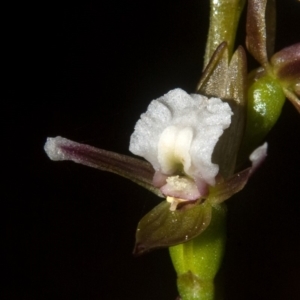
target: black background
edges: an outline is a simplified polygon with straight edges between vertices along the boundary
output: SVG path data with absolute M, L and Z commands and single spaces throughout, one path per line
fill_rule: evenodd
M 177 295 L 174 272 L 166 250 L 159 250 L 138 258 L 132 257 L 135 229 L 140 218 L 160 201 L 157 197 L 123 178 L 67 162 L 51 162 L 42 150 L 47 136 L 61 136 L 128 155 L 129 138 L 135 123 L 150 101 L 178 86 L 192 93 L 201 74 L 209 11 L 208 1 L 93 1 L 69 2 L 46 2 L 5 5 L 3 11 L 5 24 L 2 39 L 4 70 L 2 110 L 2 171 L 1 224 L 1 271 L 3 275 L 0 292 L 1 299 L 102 299 L 106 300 L 129 299 L 175 299 Z M 298 299 L 300 292 L 299 278 L 300 266 L 300 216 L 299 192 L 300 172 L 299 143 L 300 117 L 290 103 L 286 103 L 279 121 L 268 137 L 269 155 L 263 166 L 251 180 L 245 189 L 228 201 L 228 244 L 223 266 L 225 277 L 225 299 Z M 300 2 L 292 1 L 278 1 L 278 30 L 276 50 L 300 41 L 299 15 Z M 241 20 L 238 43 L 244 44 L 244 20 Z

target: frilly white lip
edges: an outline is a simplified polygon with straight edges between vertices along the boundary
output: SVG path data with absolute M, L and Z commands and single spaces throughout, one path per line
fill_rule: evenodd
M 191 200 L 195 200 L 204 195 L 207 190 L 207 185 L 215 185 L 215 178 L 219 171 L 219 166 L 211 161 L 214 148 L 224 130 L 230 126 L 231 121 L 232 111 L 229 105 L 218 98 L 210 98 L 197 94 L 188 94 L 181 89 L 174 89 L 163 96 L 151 102 L 147 110 L 136 124 L 134 132 L 131 137 L 129 148 L 131 152 L 144 158 L 150 162 L 156 171 L 154 179 L 154 185 L 160 185 L 161 191 L 167 196 L 176 197 Z M 174 178 L 168 181 L 167 178 Z

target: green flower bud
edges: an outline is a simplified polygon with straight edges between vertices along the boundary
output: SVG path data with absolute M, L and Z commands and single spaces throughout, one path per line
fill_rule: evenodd
M 243 140 L 238 164 L 241 165 L 245 162 L 250 153 L 265 137 L 275 124 L 279 117 L 285 100 L 285 95 L 282 87 L 279 81 L 269 75 L 264 75 L 253 82 L 248 91 L 247 117 L 245 134 Z
M 247 134 L 259 141 L 263 139 L 273 126 L 276 122 L 280 115 L 285 98 L 282 88 L 278 80 L 267 75 L 267 76 L 262 77 L 252 84 L 248 91 L 248 99 L 247 122 Z

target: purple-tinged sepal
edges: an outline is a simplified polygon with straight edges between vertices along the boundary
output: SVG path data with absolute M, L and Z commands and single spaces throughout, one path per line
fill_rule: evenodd
M 162 202 L 142 218 L 138 225 L 136 233 L 136 242 L 134 250 L 134 254 L 141 254 L 157 248 L 168 247 L 187 242 L 201 234 L 210 224 L 212 211 L 213 207 L 217 206 L 244 188 L 250 177 L 265 159 L 267 154 L 267 143 L 265 143 L 253 151 L 249 158 L 252 164 L 252 166 L 236 174 L 225 180 L 220 177 L 215 178 L 217 182 L 215 186 L 210 187 L 209 192 L 206 199 L 200 199 L 196 201 L 178 201 L 176 209 L 170 210 L 169 201 Z
M 114 173 L 129 179 L 147 189 L 162 198 L 162 194 L 159 189 L 152 185 L 152 181 L 154 174 L 154 169 L 148 162 L 128 156 L 105 150 L 96 148 L 91 146 L 75 142 L 59 136 L 52 138 L 48 138 L 44 148 L 45 151 L 51 160 L 58 161 L 68 160 L 97 169 Z
M 138 225 L 136 233 L 136 242 L 134 250 L 134 254 L 139 255 L 157 248 L 168 247 L 186 242 L 194 238 L 203 232 L 208 226 L 210 224 L 212 209 L 211 205 L 207 202 L 201 204 L 193 202 L 185 202 L 184 206 L 173 211 L 170 211 L 170 205 L 166 200 L 158 205 L 141 219 Z
M 281 84 L 286 97 L 291 101 L 300 114 L 300 42 L 291 46 L 285 48 L 273 55 L 270 61 L 272 68 L 274 74 Z

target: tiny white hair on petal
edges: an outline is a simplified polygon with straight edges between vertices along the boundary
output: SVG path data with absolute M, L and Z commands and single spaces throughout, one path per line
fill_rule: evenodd
M 185 174 L 197 180 L 202 180 L 211 185 L 215 184 L 215 178 L 220 168 L 210 160 L 215 146 L 225 129 L 229 127 L 231 122 L 232 111 L 229 105 L 218 98 L 210 98 L 197 94 L 188 94 L 181 89 L 177 88 L 168 92 L 167 94 L 151 102 L 147 110 L 136 124 L 135 129 L 131 137 L 129 148 L 131 152 L 144 158 L 152 164 L 155 170 L 167 175 L 173 175 L 176 168 L 181 164 Z

